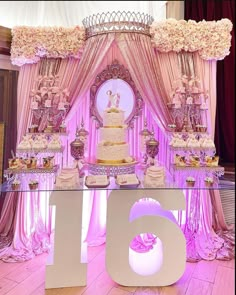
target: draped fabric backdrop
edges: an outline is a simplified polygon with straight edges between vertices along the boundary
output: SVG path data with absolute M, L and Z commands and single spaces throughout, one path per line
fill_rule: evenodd
M 235 29 L 233 26 L 231 45 L 231 54 L 221 61 L 217 61 L 217 98 L 216 102 L 217 106 L 215 128 L 216 128 L 215 137 L 215 141 L 217 152 L 224 163 L 235 163 L 235 154 L 234 150 L 235 144 L 235 74 Z M 185 18 L 186 20 L 190 19 L 198 21 L 204 19 L 208 21 L 217 20 L 223 18 L 227 18 L 231 20 L 234 25 L 235 23 L 235 8 L 234 1 L 228 0 L 210 0 L 206 1 L 202 0 L 194 1 L 196 0 L 187 0 L 185 3 Z
M 151 47 L 150 37 L 136 33 L 108 33 L 101 35 L 95 36 L 88 39 L 82 56 L 79 61 L 72 58 L 54 60 L 45 58 L 36 64 L 23 66 L 20 71 L 18 94 L 18 142 L 20 141 L 30 123 L 30 106 L 29 93 L 37 76 L 45 73 L 50 74 L 57 63 L 57 73 L 61 78 L 61 85 L 67 87 L 70 92 L 70 102 L 72 106 L 66 120 L 70 134 L 64 142 L 66 146 L 63 159 L 64 166 L 72 165 L 73 161 L 70 155 L 70 142 L 74 140 L 76 126 L 80 124 L 82 117 L 85 121 L 85 127 L 90 133 L 87 153 L 88 157 L 93 156 L 95 147 L 98 140 L 98 130 L 89 116 L 89 91 L 97 75 L 116 59 L 128 69 L 135 84 L 142 96 L 145 104 L 142 116 L 137 119 L 133 130 L 129 131 L 129 140 L 134 157 L 139 157 L 138 135 L 143 126 L 144 117 L 147 117 L 149 127 L 154 126 L 155 134 L 160 143 L 159 161 L 169 167 L 166 151 L 168 150 L 168 139 L 164 129 L 171 119 L 166 104 L 169 99 L 169 91 L 172 79 L 179 73 L 184 73 L 186 69 L 200 76 L 204 82 L 204 87 L 210 91 L 211 96 L 210 101 L 211 113 L 208 117 L 207 122 L 212 135 L 214 133 L 215 103 L 216 85 L 215 81 L 216 69 L 216 62 L 201 61 L 197 52 L 193 54 L 160 54 Z M 2 236 L 8 237 L 12 235 L 12 239 L 1 251 L 2 258 L 6 261 L 22 261 L 49 249 L 53 232 L 53 225 L 52 221 L 53 210 L 48 208 L 49 193 L 40 194 L 36 193 L 19 193 L 16 214 L 13 215 L 16 193 L 8 194 L 1 221 L 1 227 Z M 213 207 L 210 193 L 205 190 L 187 190 L 186 195 L 187 206 L 186 215 L 181 212 L 177 213 L 177 218 L 186 236 L 188 259 L 194 261 L 201 259 L 230 258 L 232 245 L 227 237 L 222 239 L 213 229 L 213 225 L 216 220 L 215 229 L 228 229 L 225 223 L 221 205 L 217 193 L 211 196 L 215 201 Z M 85 192 L 85 209 L 87 213 L 84 220 L 83 237 L 90 245 L 99 245 L 105 241 L 106 225 L 105 216 L 107 193 Z M 48 182 L 48 188 L 52 188 L 52 182 Z M 182 185 L 180 177 L 177 182 Z M 218 218 L 212 218 L 217 214 Z

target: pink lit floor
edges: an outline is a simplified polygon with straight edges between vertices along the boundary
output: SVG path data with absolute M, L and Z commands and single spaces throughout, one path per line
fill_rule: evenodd
M 206 261 L 202 261 L 197 263 L 187 263 L 186 270 L 184 274 L 180 280 L 172 286 L 159 288 L 123 287 L 113 282 L 108 275 L 105 269 L 105 245 L 97 247 L 89 247 L 88 254 L 88 264 L 87 287 L 64 288 L 44 290 L 45 274 L 45 267 L 47 254 L 40 255 L 27 262 L 21 263 L 5 263 L 0 260 L 0 295 L 6 295 L 77 295 L 81 294 L 86 295 L 151 295 L 155 294 L 166 295 L 220 295 L 231 295 L 235 294 L 235 282 L 234 278 L 235 270 L 235 260 L 227 261 L 219 261 L 215 260 L 210 262 Z

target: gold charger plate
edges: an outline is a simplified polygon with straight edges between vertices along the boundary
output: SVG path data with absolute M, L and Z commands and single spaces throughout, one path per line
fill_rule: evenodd
M 101 163 L 96 160 L 91 160 L 86 163 L 88 164 L 102 166 L 127 166 L 132 165 L 140 163 L 139 162 L 135 160 L 133 162 L 127 163 Z

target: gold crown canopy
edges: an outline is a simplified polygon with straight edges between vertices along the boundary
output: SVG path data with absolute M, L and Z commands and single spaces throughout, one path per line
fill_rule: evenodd
M 123 11 L 123 12 L 118 11 L 118 12 L 112 11 L 114 12 L 101 13 L 95 14 L 97 15 L 92 15 L 88 17 L 83 20 L 83 24 L 85 28 L 86 39 L 93 36 L 106 33 L 113 32 L 135 32 L 150 35 L 149 30 L 150 26 L 154 20 L 153 17 L 145 13 L 133 12 L 128 11 L 128 12 Z

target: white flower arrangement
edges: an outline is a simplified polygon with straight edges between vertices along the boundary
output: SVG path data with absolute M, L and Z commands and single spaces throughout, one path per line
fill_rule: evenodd
M 176 20 L 171 18 L 163 21 L 154 22 L 151 26 L 150 31 L 153 45 L 159 52 L 168 52 L 172 51 L 179 52 L 183 50 L 191 52 L 199 51 L 199 54 L 202 59 L 209 60 L 213 59 L 218 60 L 222 60 L 230 53 L 231 39 L 232 37 L 230 33 L 232 31 L 233 25 L 231 21 L 225 18 L 217 21 L 204 21 L 197 22 L 193 20 Z
M 41 57 L 56 58 L 65 58 L 69 57 L 80 58 L 85 44 L 85 29 L 81 27 L 77 26 L 72 28 L 58 27 L 37 27 L 21 26 L 17 26 L 12 29 L 11 57 L 12 64 L 20 66 L 27 64 L 37 63 Z

